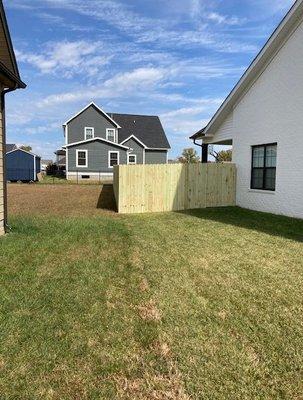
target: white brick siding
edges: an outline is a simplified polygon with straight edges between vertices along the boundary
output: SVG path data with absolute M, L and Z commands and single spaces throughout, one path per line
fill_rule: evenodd
M 238 165 L 237 198 L 237 204 L 243 207 L 296 217 L 303 218 L 303 67 L 303 22 L 283 47 L 271 63 L 236 107 L 233 114 L 234 129 L 233 138 L 233 161 Z M 278 149 L 276 191 L 272 193 L 268 192 L 253 192 L 249 190 L 251 174 L 251 145 L 278 142 Z

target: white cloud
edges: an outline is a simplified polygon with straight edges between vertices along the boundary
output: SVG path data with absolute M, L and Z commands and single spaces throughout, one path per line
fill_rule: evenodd
M 235 16 L 228 16 L 220 14 L 216 12 L 212 12 L 208 14 L 207 15 L 207 19 L 216 23 L 226 25 L 231 25 L 231 26 L 235 25 L 239 25 L 243 24 L 246 20 Z
M 208 123 L 210 117 L 222 102 L 222 99 L 218 98 L 206 98 L 204 99 L 196 99 L 196 104 L 193 106 L 173 109 L 173 110 L 160 114 L 160 117 L 166 130 L 170 132 L 175 137 L 179 137 L 184 139 L 188 139 L 188 137 L 203 127 Z
M 122 96 L 124 97 L 128 94 L 137 94 L 144 95 L 144 89 L 152 90 L 155 85 L 165 78 L 166 74 L 165 69 L 149 68 L 139 68 L 132 71 L 118 74 L 102 83 L 102 84 L 96 87 L 88 87 L 84 90 L 79 90 L 71 92 L 53 95 L 47 97 L 37 104 L 38 107 L 52 106 L 60 104 L 77 102 L 82 101 L 87 101 L 100 98 L 113 98 Z
M 59 73 L 66 77 L 70 77 L 84 72 L 90 76 L 96 75 L 100 68 L 108 63 L 110 59 L 110 57 L 96 55 L 101 45 L 98 43 L 93 43 L 85 41 L 74 41 L 76 42 L 62 41 L 64 42 L 50 43 L 46 44 L 46 51 L 41 54 L 29 53 L 21 51 L 17 51 L 16 53 L 18 61 L 30 64 L 40 70 L 41 74 L 52 74 Z
M 144 16 L 135 11 L 135 6 L 131 7 L 121 2 L 110 0 L 105 0 L 101 1 L 97 0 L 84 1 L 80 0 L 37 0 L 33 11 L 40 12 L 39 9 L 48 7 L 53 10 L 66 10 L 86 16 L 103 22 L 132 38 L 137 43 L 152 43 L 157 46 L 162 48 L 187 46 L 196 47 L 205 47 L 214 49 L 221 52 L 251 52 L 255 51 L 255 47 L 240 40 L 232 40 L 218 30 L 213 30 L 209 24 L 209 20 L 215 21 L 218 25 L 236 25 L 241 22 L 240 18 L 224 16 L 214 12 L 208 13 L 200 12 L 208 3 L 197 0 L 192 0 L 191 9 L 192 16 L 196 14 L 200 20 L 197 29 L 197 25 L 182 30 L 177 26 L 167 19 L 153 18 Z M 12 0 L 11 7 L 24 7 L 24 5 L 32 6 L 31 0 Z M 67 21 L 67 26 L 72 22 Z

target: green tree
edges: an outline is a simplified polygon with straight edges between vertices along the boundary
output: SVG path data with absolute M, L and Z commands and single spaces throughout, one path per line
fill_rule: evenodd
M 232 150 L 222 150 L 218 152 L 217 152 L 213 150 L 210 153 L 215 159 L 217 163 L 227 162 L 231 162 L 232 160 Z
M 192 148 L 187 148 L 182 151 L 182 154 L 178 159 L 179 162 L 184 164 L 191 163 L 198 163 L 200 160 L 196 150 Z
M 19 147 L 21 148 L 19 149 L 25 150 L 23 151 L 31 152 L 32 151 L 32 147 L 28 145 L 23 145 Z

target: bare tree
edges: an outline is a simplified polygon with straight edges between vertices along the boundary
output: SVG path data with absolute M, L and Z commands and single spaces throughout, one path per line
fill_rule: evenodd
M 212 155 L 215 159 L 217 163 L 227 162 L 231 162 L 232 160 L 232 150 L 222 150 L 218 152 L 216 152 L 212 147 L 210 150 L 210 155 Z

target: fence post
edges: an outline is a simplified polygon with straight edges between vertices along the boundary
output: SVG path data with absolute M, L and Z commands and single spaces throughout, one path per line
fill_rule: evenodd
M 79 183 L 78 176 L 78 169 L 77 172 L 77 185 Z

